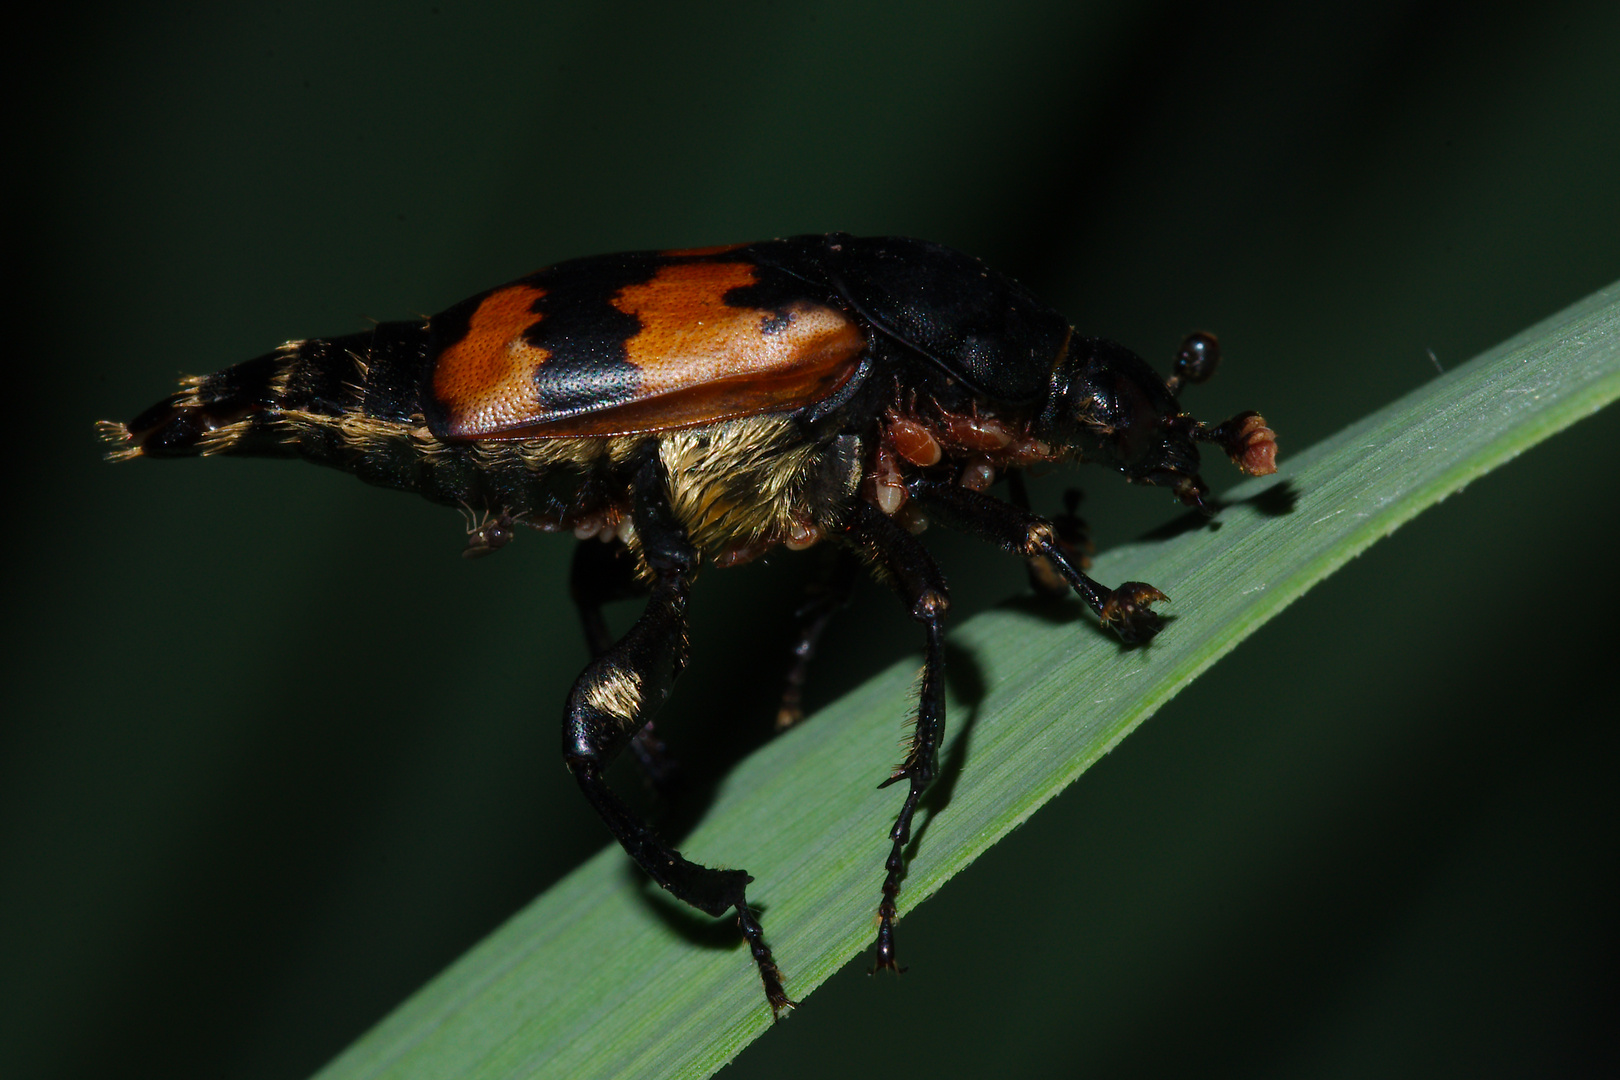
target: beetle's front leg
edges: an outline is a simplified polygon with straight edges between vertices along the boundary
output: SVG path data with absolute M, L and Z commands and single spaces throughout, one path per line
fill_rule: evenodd
M 918 540 L 876 507 L 861 501 L 837 539 L 858 552 L 895 587 L 909 607 L 912 617 L 926 627 L 926 648 L 917 719 L 910 747 L 904 762 L 880 787 L 907 780 L 910 788 L 890 834 L 891 846 L 879 909 L 877 955 L 873 971 L 882 968 L 900 971 L 896 963 L 893 925 L 897 915 L 896 901 L 905 867 L 904 850 L 910 840 L 912 820 L 920 798 L 936 774 L 945 717 L 943 623 L 949 600 L 944 578 L 931 556 Z
M 1090 567 L 1090 556 L 1095 550 L 1087 525 L 1077 514 L 1082 495 L 1078 488 L 1068 488 L 1064 495 L 1064 512 L 1051 518 L 1057 541 L 1073 565 L 1082 571 Z M 1043 557 L 1026 559 L 1026 569 L 1031 586 L 1039 595 L 1055 597 L 1065 595 L 1071 585 L 1056 565 Z M 1022 511 L 1033 512 L 1022 470 L 1013 469 L 1006 472 L 1011 503 Z
M 743 870 L 716 870 L 691 862 L 665 843 L 610 790 L 603 772 L 664 703 L 687 660 L 687 599 L 699 557 L 669 510 L 666 491 L 667 476 L 655 457 L 640 468 L 633 486 L 633 512 L 643 556 L 654 576 L 647 607 L 633 627 L 589 664 L 570 692 L 563 734 L 564 758 L 580 787 L 624 849 L 656 883 L 681 900 L 717 918 L 734 909 L 757 966 L 773 1015 L 794 1004 L 787 996 L 760 925 L 746 901 L 745 888 L 753 879 Z
M 1151 610 L 1151 604 L 1168 600 L 1161 591 L 1143 582 L 1127 582 L 1109 591 L 1078 568 L 1065 551 L 1051 522 L 993 497 L 952 483 L 916 478 L 906 482 L 910 496 L 925 505 L 931 518 L 953 529 L 975 535 L 1025 558 L 1041 557 L 1048 561 L 1102 621 L 1126 643 L 1146 642 L 1162 629 L 1162 619 Z

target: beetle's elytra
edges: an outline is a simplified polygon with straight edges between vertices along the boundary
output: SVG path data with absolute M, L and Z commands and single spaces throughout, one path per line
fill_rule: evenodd
M 563 756 L 585 795 L 632 858 L 663 888 L 714 917 L 734 910 L 774 1014 L 791 1004 L 759 923 L 744 897 L 749 874 L 690 863 L 626 808 L 602 778 L 605 766 L 630 746 L 657 772 L 649 725 L 685 664 L 687 594 L 700 566 L 739 564 L 773 548 L 833 543 L 842 554 L 814 602 L 804 607 L 779 722 L 793 723 L 812 646 L 863 564 L 895 588 L 925 632 L 925 664 L 910 752 L 886 783 L 906 782 L 878 903 L 877 967 L 895 969 L 895 911 L 913 813 L 935 771 L 944 722 L 943 645 L 947 582 L 917 536 L 929 520 L 973 534 L 1027 560 L 1037 589 L 1074 592 L 1125 642 L 1147 641 L 1160 629 L 1154 587 L 1131 581 L 1109 590 L 1084 574 L 1083 539 L 1071 512 L 1050 521 L 1030 512 L 1020 470 L 1056 461 L 1091 461 L 1203 505 L 1197 442 L 1215 443 L 1248 475 L 1274 472 L 1275 436 L 1255 412 L 1210 427 L 1180 410 L 1179 390 L 1210 377 L 1219 359 L 1212 336 L 1187 338 L 1167 381 L 1124 346 L 1075 334 L 1065 319 L 1009 278 L 957 251 L 920 240 L 826 234 L 715 248 L 588 257 L 558 264 L 465 301 L 425 321 L 386 323 L 354 336 L 298 341 L 215 374 L 185 380 L 180 390 L 125 424 L 102 423 L 114 459 L 232 454 L 304 458 L 477 514 L 466 554 L 485 554 L 507 543 L 516 524 L 579 536 L 571 586 L 594 658 L 567 697 Z M 600 614 L 606 600 L 640 593 L 648 606 L 628 633 L 613 641 Z M 1010 502 L 988 493 L 1005 479 Z

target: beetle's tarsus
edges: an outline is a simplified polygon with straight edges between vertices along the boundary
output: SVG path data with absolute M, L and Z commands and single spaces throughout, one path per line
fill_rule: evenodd
M 1127 582 L 1110 592 L 1099 613 L 1102 624 L 1112 630 L 1127 644 L 1145 643 L 1153 638 L 1163 627 L 1163 619 L 1150 608 L 1155 602 L 1168 602 L 1168 597 L 1155 587 L 1141 582 Z
M 887 871 L 878 912 L 879 924 L 874 965 L 869 974 L 883 969 L 903 974 L 906 969 L 898 966 L 896 958 L 894 924 L 898 917 L 897 900 L 900 884 L 906 869 L 904 849 L 910 838 L 911 819 L 924 786 L 914 780 L 901 812 L 891 833 L 892 849 L 885 865 Z
M 780 973 L 769 948 L 764 941 L 762 929 L 753 913 L 744 902 L 740 901 L 736 907 L 738 925 L 755 961 L 772 1014 L 773 1022 L 780 1020 L 782 1010 L 797 1007 L 798 1003 L 788 997 L 783 986 Z
M 897 964 L 895 955 L 893 925 L 894 913 L 892 909 L 887 911 L 880 909 L 880 926 L 873 963 L 868 972 L 869 976 L 885 970 L 897 975 L 904 974 L 908 969 Z

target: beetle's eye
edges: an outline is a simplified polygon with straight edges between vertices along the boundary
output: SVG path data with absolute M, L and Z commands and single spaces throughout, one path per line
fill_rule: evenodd
M 1154 453 L 1157 446 L 1162 442 L 1163 416 L 1152 396 L 1134 380 L 1126 377 L 1109 379 L 1112 384 L 1106 397 L 1111 415 L 1107 418 L 1119 463 L 1127 467 L 1135 466 Z

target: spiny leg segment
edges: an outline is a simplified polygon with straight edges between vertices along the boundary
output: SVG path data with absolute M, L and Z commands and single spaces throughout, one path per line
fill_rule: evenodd
M 938 753 L 944 730 L 944 617 L 949 605 L 948 588 L 936 562 L 916 538 L 875 507 L 861 501 L 836 539 L 856 552 L 896 589 L 909 608 L 913 619 L 923 623 L 926 635 L 926 650 L 916 723 L 905 761 L 880 787 L 908 780 L 907 795 L 890 834 L 891 846 L 880 903 L 875 970 L 899 970 L 895 956 L 894 923 L 897 917 L 896 903 L 905 868 L 905 849 L 910 840 L 913 817 L 920 799 L 938 771 Z

